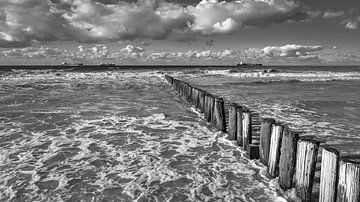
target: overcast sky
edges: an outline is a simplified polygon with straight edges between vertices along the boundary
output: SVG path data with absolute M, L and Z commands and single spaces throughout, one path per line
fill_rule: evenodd
M 103 62 L 122 64 L 235 64 L 239 62 L 252 62 L 268 64 L 319 65 L 349 65 L 360 64 L 360 0 L 241 0 L 237 1 L 195 0 L 170 0 L 166 1 L 154 0 L 125 1 L 115 0 L 0 0 L 0 64 L 58 64 L 62 62 L 96 64 Z

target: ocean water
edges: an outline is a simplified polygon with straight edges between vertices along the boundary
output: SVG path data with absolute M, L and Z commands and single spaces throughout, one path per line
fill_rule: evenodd
M 162 73 L 156 70 L 95 71 L 48 70 L 13 70 L 1 72 L 0 82 L 0 201 L 285 201 L 275 183 L 264 175 L 264 168 L 257 162 L 246 159 L 243 152 L 232 142 L 227 140 L 226 134 L 217 131 L 205 122 L 200 114 L 178 96 L 165 81 Z
M 294 130 L 300 131 L 302 136 L 311 135 L 321 140 L 323 145 L 331 145 L 341 150 L 342 154 L 353 154 L 360 150 L 360 94 L 360 67 L 271 67 L 277 72 L 265 73 L 259 68 L 225 68 L 210 68 L 152 69 L 124 70 L 91 70 L 87 71 L 61 70 L 13 70 L 0 72 L 0 201 L 285 201 L 291 197 L 279 190 L 276 181 L 268 178 L 264 167 L 258 161 L 250 160 L 244 157 L 244 152 L 231 141 L 227 140 L 227 134 L 218 132 L 202 119 L 202 115 L 189 105 L 172 90 L 163 77 L 163 72 L 191 83 L 196 86 L 223 97 L 227 100 L 247 106 L 265 116 L 272 117 L 287 124 Z

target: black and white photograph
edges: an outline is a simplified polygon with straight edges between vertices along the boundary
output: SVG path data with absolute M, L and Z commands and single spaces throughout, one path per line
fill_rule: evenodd
M 360 202 L 360 0 L 354 0 L 0 0 L 0 202 L 254 202 Z

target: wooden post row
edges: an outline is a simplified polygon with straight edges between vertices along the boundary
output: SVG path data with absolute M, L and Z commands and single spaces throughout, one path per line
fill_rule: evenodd
M 300 136 L 296 133 L 291 132 L 288 128 L 285 128 L 283 134 L 281 144 L 281 146 L 279 164 L 279 184 L 281 188 L 285 190 L 289 189 L 293 187 L 293 183 L 292 183 L 295 170 L 297 144 L 299 137 Z
M 259 152 L 260 160 L 264 165 L 268 166 L 269 153 L 270 149 L 270 144 L 272 129 L 272 127 L 275 122 L 275 120 L 270 118 L 265 118 L 261 120 L 260 137 L 260 148 Z
M 290 132 L 289 128 L 285 128 L 279 124 L 274 124 L 274 119 L 263 119 L 260 132 L 260 148 L 251 144 L 251 111 L 235 104 L 229 106 L 229 138 L 237 141 L 238 145 L 243 146 L 246 151 L 251 152 L 259 149 L 260 161 L 268 166 L 268 173 L 273 177 L 279 176 L 279 186 L 285 190 L 294 187 L 298 196 L 304 201 L 310 201 L 311 197 L 314 178 L 316 161 L 319 147 L 319 143 L 315 141 L 305 140 L 299 140 L 298 134 Z M 355 202 L 360 201 L 360 163 L 348 160 L 339 160 L 339 151 L 329 148 L 324 148 L 322 158 L 319 202 L 332 201 L 353 201 Z M 178 93 L 202 112 L 203 112 L 206 120 L 213 123 L 217 129 L 226 132 L 224 103 L 223 99 L 214 97 L 214 96 L 200 89 L 195 88 L 185 82 L 175 79 L 171 76 L 165 75 L 166 80 L 171 84 Z
M 274 177 L 278 176 L 279 170 L 279 162 L 280 156 L 281 144 L 284 126 L 278 123 L 275 123 L 272 128 L 271 134 L 270 147 L 269 155 L 268 168 L 268 172 L 270 176 Z
M 299 139 L 297 147 L 296 162 L 295 177 L 294 182 L 297 196 L 303 201 L 311 201 L 312 195 L 312 191 L 315 173 L 315 169 L 319 146 L 319 142 L 312 140 L 303 140 Z

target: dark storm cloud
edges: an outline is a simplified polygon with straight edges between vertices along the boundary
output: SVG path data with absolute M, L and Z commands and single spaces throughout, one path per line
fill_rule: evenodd
M 20 1 L 15 0 L 0 1 L 0 47 L 14 47 L 27 46 L 35 41 L 45 42 L 50 41 L 60 41 L 95 42 L 114 41 L 139 38 L 164 39 L 168 38 L 179 41 L 193 41 L 196 34 L 208 35 L 215 34 L 225 34 L 232 33 L 247 27 L 258 27 L 263 28 L 275 23 L 282 23 L 290 21 L 301 21 L 309 17 L 309 13 L 303 10 L 299 3 L 289 0 L 264 0 L 260 1 L 250 0 L 223 2 L 219 2 L 215 0 L 191 1 L 175 1 L 169 2 L 153 0 L 124 1 L 114 0 L 27 0 Z

